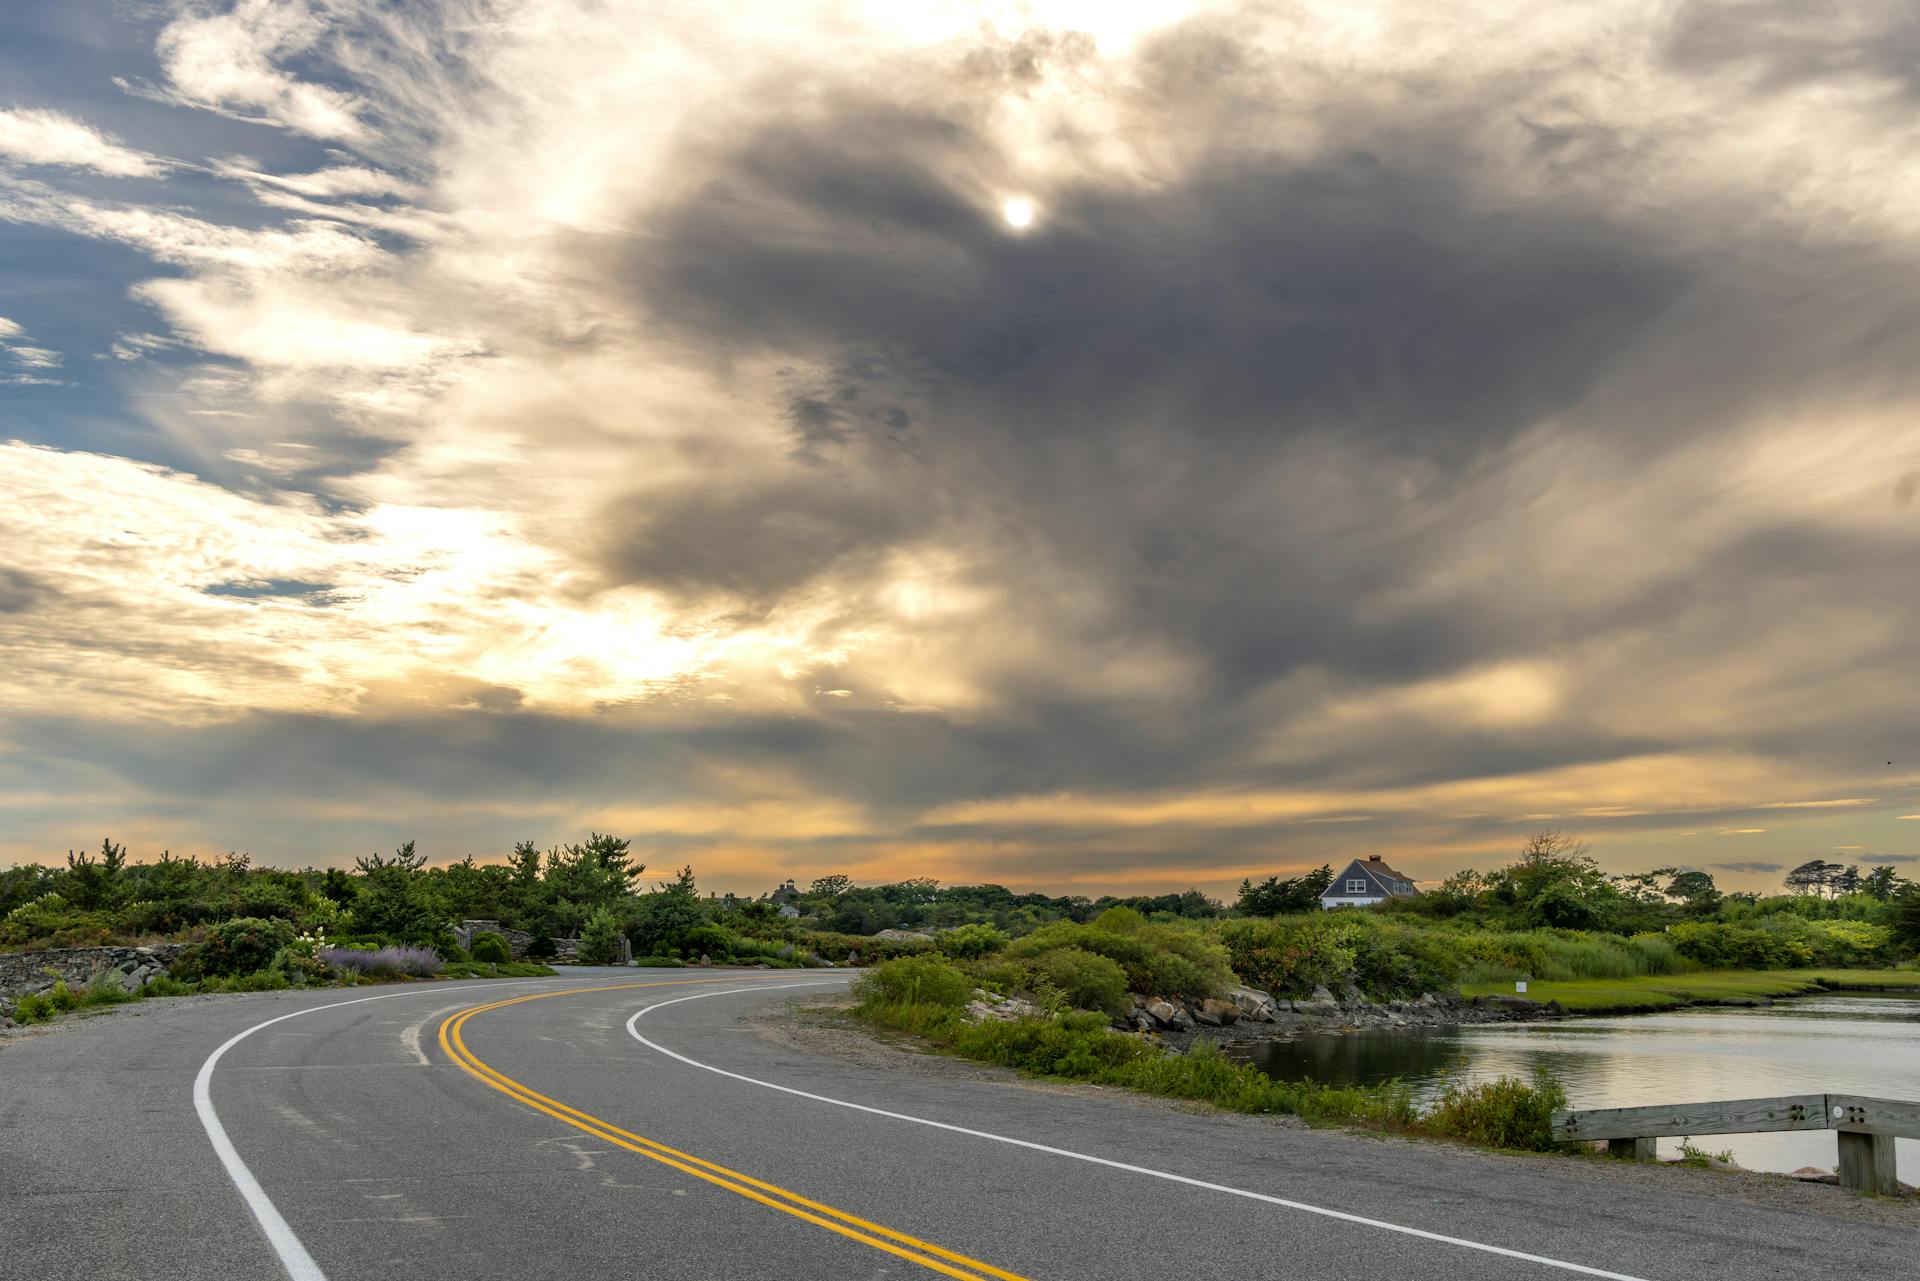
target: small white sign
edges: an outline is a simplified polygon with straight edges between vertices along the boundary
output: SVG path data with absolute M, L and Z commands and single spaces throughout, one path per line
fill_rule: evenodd
M 1527 990 L 1527 981 L 1516 981 L 1515 988 L 1517 993 L 1524 994 Z

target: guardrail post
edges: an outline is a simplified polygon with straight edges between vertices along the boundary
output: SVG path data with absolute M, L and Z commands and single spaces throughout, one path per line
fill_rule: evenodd
M 1651 1161 L 1657 1159 L 1657 1140 L 1651 1137 L 1608 1139 L 1608 1153 L 1611 1157 Z
M 1838 1171 L 1840 1186 L 1851 1190 L 1886 1196 L 1897 1195 L 1895 1136 L 1888 1134 L 1876 1134 L 1841 1131 L 1837 1133 L 1839 1162 Z

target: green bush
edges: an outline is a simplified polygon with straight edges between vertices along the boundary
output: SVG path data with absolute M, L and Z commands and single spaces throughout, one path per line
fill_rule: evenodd
M 496 964 L 510 962 L 512 958 L 507 940 L 500 934 L 490 931 L 481 931 L 472 938 L 471 959 L 475 962 Z
M 701 924 L 676 932 L 672 937 L 672 942 L 682 955 L 693 960 L 704 954 L 716 962 L 728 960 L 734 955 L 736 943 L 746 944 L 746 940 L 740 939 L 725 929 L 711 924 Z
M 977 959 L 1003 949 L 1009 942 L 1008 936 L 991 926 L 982 924 L 968 924 L 942 933 L 935 939 L 935 946 L 943 954 L 958 959 Z
M 854 994 L 863 1005 L 893 1004 L 930 1006 L 949 1009 L 963 1007 L 970 1000 L 974 985 L 969 978 L 951 965 L 929 958 L 902 958 L 883 963 L 863 975 L 854 985 Z
M 1035 976 L 1056 986 L 1072 1006 L 1080 1009 L 1099 1010 L 1116 1017 L 1129 1007 L 1127 973 L 1114 960 L 1077 948 L 1063 948 L 1043 953 L 1034 963 Z
M 1201 932 L 1177 926 L 1150 923 L 1130 908 L 1112 908 L 1088 926 L 1063 921 L 1047 924 L 1005 950 L 1009 960 L 1035 962 L 1048 952 L 1070 948 L 1101 955 L 1121 966 L 1131 991 L 1162 996 L 1205 997 L 1218 995 L 1235 981 L 1228 951 Z
M 1530 1083 L 1509 1076 L 1472 1086 L 1450 1085 L 1426 1119 L 1426 1126 L 1434 1132 L 1487 1146 L 1536 1151 L 1551 1151 L 1563 1146 L 1552 1136 L 1551 1114 L 1566 1107 L 1568 1098 L 1561 1083 L 1541 1069 Z
M 634 966 L 644 968 L 685 968 L 685 962 L 676 957 L 655 956 L 635 958 Z
M 296 931 L 289 922 L 276 918 L 239 918 L 210 927 L 204 940 L 188 947 L 171 968 L 176 976 L 185 979 L 247 975 L 267 969 L 280 951 L 296 942 Z
M 577 959 L 583 964 L 594 965 L 612 964 L 618 959 L 622 934 L 619 922 L 610 910 L 603 908 L 595 911 L 588 919 L 582 931 Z
M 528 959 L 539 960 L 551 959 L 557 955 L 557 945 L 549 933 L 541 931 L 535 933 L 530 942 L 527 953 Z

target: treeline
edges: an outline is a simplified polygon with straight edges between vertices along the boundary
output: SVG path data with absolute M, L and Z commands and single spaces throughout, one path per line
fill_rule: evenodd
M 876 938 L 883 930 L 939 935 L 951 955 L 1087 925 L 1120 908 L 1157 927 L 1191 933 L 1226 951 L 1242 980 L 1280 992 L 1349 987 L 1374 995 L 1399 995 L 1509 977 L 1614 977 L 1702 968 L 1788 968 L 1813 965 L 1885 965 L 1920 949 L 1920 890 L 1884 866 L 1868 874 L 1816 860 L 1789 874 L 1791 892 L 1768 897 L 1721 893 L 1707 873 L 1665 868 L 1631 875 L 1605 875 L 1583 845 L 1551 831 L 1530 838 L 1513 863 L 1490 872 L 1462 871 L 1428 892 L 1357 911 L 1321 912 L 1317 900 L 1332 871 L 1244 883 L 1232 909 L 1194 891 L 1156 896 L 1046 896 L 989 885 L 942 886 L 927 878 L 866 887 L 833 875 L 770 900 L 701 895 L 691 867 L 649 885 L 626 840 L 602 833 L 544 850 L 523 841 L 500 863 L 459 862 L 432 868 L 413 844 L 357 860 L 352 870 L 255 868 L 246 854 L 135 863 L 111 840 L 56 867 L 25 866 L 0 871 L 0 948 L 55 947 L 200 937 L 224 921 L 278 921 L 346 946 L 411 946 L 460 961 L 451 926 L 466 919 L 490 919 L 533 936 L 538 956 L 560 938 L 578 938 L 583 961 L 612 960 L 625 940 L 635 957 L 663 963 L 708 959 L 780 966 L 879 959 L 929 948 L 923 938 Z

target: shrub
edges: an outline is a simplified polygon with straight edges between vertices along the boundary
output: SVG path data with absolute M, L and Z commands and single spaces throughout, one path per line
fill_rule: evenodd
M 646 968 L 685 968 L 685 963 L 678 958 L 659 956 L 635 958 L 634 966 Z
M 277 918 L 240 918 L 211 926 L 204 941 L 187 947 L 171 970 L 180 978 L 215 977 L 249 974 L 268 968 L 281 950 L 294 944 L 297 936 L 292 924 Z
M 1127 973 L 1114 960 L 1077 948 L 1062 948 L 1042 954 L 1035 962 L 1034 971 L 1039 978 L 1056 986 L 1072 1006 L 1082 1009 L 1100 1010 L 1115 1017 L 1125 1012 L 1128 1003 Z
M 1537 1070 L 1531 1082 L 1505 1076 L 1473 1086 L 1450 1085 L 1425 1121 L 1432 1131 L 1487 1146 L 1549 1152 L 1563 1146 L 1552 1136 L 1551 1114 L 1566 1107 L 1567 1097 L 1562 1084 L 1545 1070 Z
M 499 964 L 511 961 L 510 947 L 506 939 L 500 934 L 490 931 L 483 931 L 472 937 L 471 958 L 474 962 Z
M 288 978 L 277 970 L 265 969 L 253 973 L 203 980 L 196 989 L 203 992 L 248 993 L 283 990 L 291 986 Z
M 497 963 L 468 961 L 446 964 L 440 972 L 441 977 L 469 979 L 486 978 L 522 978 L 554 976 L 557 972 L 551 967 L 537 963 L 512 961 Z
M 596 910 L 588 919 L 583 929 L 577 958 L 582 964 L 597 965 L 613 964 L 618 959 L 622 934 L 619 922 L 610 910 L 603 908 Z
M 22 996 L 15 1003 L 14 1018 L 23 1025 L 47 1021 L 57 1015 L 78 1008 L 81 998 L 71 990 L 65 980 L 58 980 L 47 992 Z
M 530 941 L 527 954 L 529 959 L 540 960 L 550 959 L 557 955 L 557 946 L 550 934 L 543 930 L 536 933 Z
M 1175 926 L 1149 923 L 1131 908 L 1111 908 L 1089 926 L 1060 921 L 1044 926 L 1007 948 L 1008 959 L 1034 961 L 1049 952 L 1072 947 L 1106 957 L 1122 967 L 1131 991 L 1166 996 L 1203 997 L 1218 995 L 1235 981 L 1228 950 L 1199 932 Z M 1101 922 L 1119 926 L 1118 930 L 1104 927 Z
M 854 986 L 854 993 L 863 1005 L 894 1004 L 957 1008 L 964 1006 L 972 996 L 973 984 L 965 975 L 950 965 L 930 958 L 902 958 L 883 963 L 862 976 Z
M 968 924 L 945 932 L 936 938 L 935 947 L 944 954 L 957 959 L 976 959 L 1001 950 L 1009 943 L 1007 935 L 987 924 Z
M 369 951 L 352 948 L 328 948 L 321 951 L 320 958 L 330 966 L 362 978 L 428 977 L 438 973 L 444 964 L 438 954 L 430 949 L 402 946 L 395 946 Z
M 685 957 L 694 958 L 704 954 L 717 961 L 728 960 L 734 955 L 736 944 L 746 944 L 746 940 L 740 939 L 721 927 L 710 924 L 701 924 L 675 932 L 671 941 Z M 749 948 L 749 954 L 757 954 L 757 948 Z

